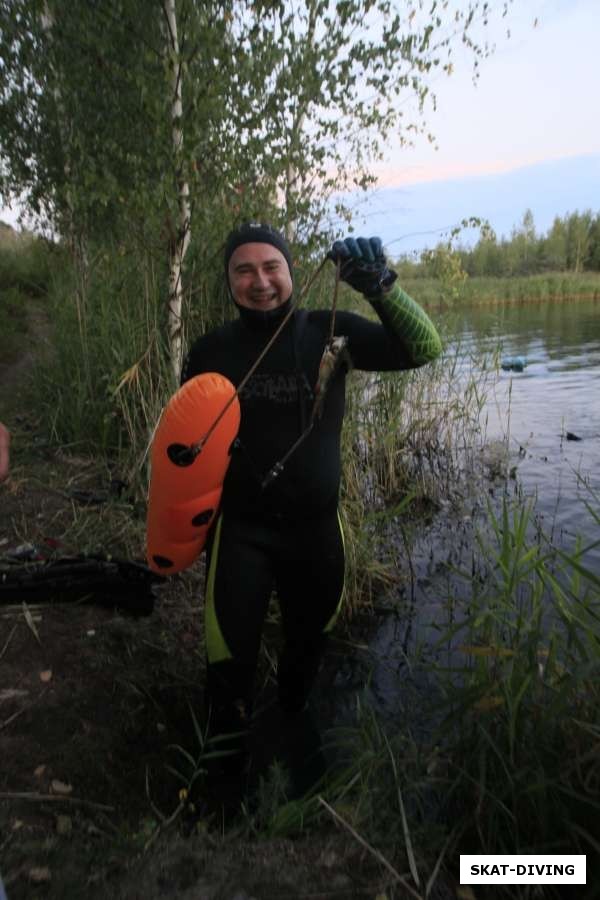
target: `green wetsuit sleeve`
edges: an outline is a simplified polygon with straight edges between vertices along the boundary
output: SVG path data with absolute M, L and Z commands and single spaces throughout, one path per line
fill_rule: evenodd
M 376 297 L 367 297 L 391 338 L 399 341 L 411 367 L 418 367 L 432 361 L 441 354 L 442 346 L 438 332 L 426 312 L 406 293 L 395 283 L 387 293 L 382 293 Z

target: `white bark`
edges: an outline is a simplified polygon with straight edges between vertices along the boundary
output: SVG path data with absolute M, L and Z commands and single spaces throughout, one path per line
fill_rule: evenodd
M 68 123 L 64 111 L 61 94 L 58 82 L 58 75 L 54 73 L 51 91 L 56 110 L 58 130 L 63 158 L 63 169 L 65 177 L 66 187 L 65 195 L 67 210 L 67 220 L 66 224 L 67 234 L 62 236 L 67 238 L 72 251 L 75 252 L 76 246 L 76 240 L 74 230 L 74 222 L 73 205 L 69 183 L 71 172 L 69 151 L 70 147 Z M 40 17 L 41 24 L 48 43 L 51 47 L 53 41 L 52 31 L 55 25 L 55 17 L 46 1 Z
M 171 362 L 177 383 L 181 372 L 183 346 L 182 325 L 182 276 L 184 260 L 190 241 L 190 219 L 189 184 L 185 177 L 183 169 L 182 86 L 182 61 L 180 57 L 177 27 L 176 4 L 175 0 L 163 0 L 163 7 L 167 24 L 167 49 L 169 61 L 169 81 L 172 94 L 171 101 L 172 143 L 178 194 L 178 209 L 175 240 L 170 242 L 169 251 L 169 291 L 168 334 Z
M 294 198 L 302 188 L 299 178 L 299 173 L 291 158 L 294 151 L 302 144 L 302 136 L 307 114 L 308 100 L 300 99 L 290 131 L 289 144 L 290 157 L 286 170 L 285 198 L 286 210 L 285 236 L 288 241 L 292 241 L 295 235 L 295 222 L 292 213 L 292 208 L 294 204 Z M 316 37 L 317 11 L 316 2 L 312 1 L 310 5 L 305 45 L 308 56 L 314 50 Z

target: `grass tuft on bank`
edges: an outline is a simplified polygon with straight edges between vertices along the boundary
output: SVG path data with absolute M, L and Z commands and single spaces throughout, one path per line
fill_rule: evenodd
M 449 619 L 438 645 L 447 655 L 427 667 L 419 657 L 409 662 L 426 673 L 435 703 L 426 713 L 437 726 L 423 739 L 406 721 L 384 722 L 364 695 L 351 725 L 331 735 L 338 761 L 331 777 L 302 800 L 290 799 L 287 774 L 274 766 L 237 826 L 236 839 L 254 842 L 344 835 L 377 870 L 376 888 L 391 896 L 447 897 L 455 892 L 458 853 L 584 852 L 589 861 L 600 857 L 596 822 L 600 808 L 600 579 L 588 566 L 583 542 L 566 554 L 535 526 L 532 507 L 505 503 L 492 508 L 473 555 L 473 569 L 462 576 L 470 591 L 469 602 L 457 609 L 448 598 Z M 64 262 L 53 267 L 48 283 L 52 351 L 37 370 L 24 423 L 17 425 L 14 474 L 3 490 L 11 501 L 10 534 L 14 541 L 40 543 L 50 536 L 64 548 L 138 556 L 142 549 L 146 448 L 160 409 L 174 387 L 160 335 L 164 326 L 162 280 L 149 262 L 115 254 L 95 255 L 88 282 L 83 286 Z M 172 580 L 155 617 L 136 627 L 117 617 L 102 622 L 94 649 L 88 633 L 98 627 L 83 606 L 76 611 L 77 633 L 70 635 L 62 677 L 67 680 L 74 645 L 88 695 L 77 699 L 78 712 L 101 743 L 97 755 L 107 796 L 118 812 L 98 838 L 105 852 L 135 857 L 162 824 L 153 846 L 157 856 L 169 821 L 178 809 L 181 778 L 203 782 L 207 748 L 201 724 L 196 720 L 202 676 L 198 603 L 201 577 L 197 573 Z M 457 359 L 448 359 L 403 376 L 353 376 L 344 435 L 343 515 L 348 561 L 348 610 L 355 613 L 398 577 L 399 558 L 385 539 L 388 528 L 400 528 L 407 545 L 411 539 L 409 520 L 419 521 L 453 499 L 460 504 L 461 486 L 472 476 L 483 437 L 478 419 L 491 369 L 481 363 L 478 375 L 458 377 Z M 52 648 L 38 645 L 25 624 L 5 646 L 14 670 L 35 651 L 32 685 Z M 73 501 L 73 490 L 97 493 L 115 475 L 127 481 L 125 496 L 89 508 Z M 51 831 L 51 841 L 40 839 L 35 851 L 58 867 L 69 848 Z M 56 737 L 45 750 L 57 766 L 68 753 L 60 717 L 52 717 Z M 80 753 L 69 758 L 76 777 L 94 793 L 96 783 Z M 36 719 L 22 717 L 11 726 L 25 743 Z M 223 838 L 207 820 L 203 825 L 212 852 Z M 488 896 L 528 897 L 513 885 Z M 71 841 L 91 854 L 89 837 L 76 834 Z M 153 782 L 142 768 L 152 747 Z M 11 611 L 10 627 L 24 619 L 22 607 Z M 24 852 L 10 847 L 15 866 L 24 864 Z M 32 611 L 60 624 L 61 613 Z M 109 892 L 111 874 L 95 861 Z M 312 300 L 323 305 L 331 299 L 325 292 Z M 267 682 L 271 667 L 267 658 L 262 668 Z M 87 709 L 104 711 L 99 723 Z M 119 728 L 106 723 L 114 710 Z M 118 806 L 123 792 L 129 808 Z
M 430 309 L 449 308 L 464 306 L 515 304 L 531 302 L 574 301 L 581 299 L 600 299 L 600 273 L 551 272 L 527 276 L 498 277 L 472 276 L 447 284 L 430 277 L 406 278 L 402 283 L 405 290 L 418 302 Z

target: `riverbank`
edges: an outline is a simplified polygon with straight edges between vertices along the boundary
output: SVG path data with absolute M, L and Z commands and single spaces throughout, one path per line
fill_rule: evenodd
M 35 897 L 133 898 L 183 897 L 192 889 L 207 897 L 258 896 L 403 896 L 406 877 L 403 838 L 395 832 L 390 844 L 376 821 L 372 830 L 360 811 L 359 781 L 353 768 L 361 756 L 358 745 L 371 726 L 359 728 L 353 699 L 363 684 L 343 682 L 354 738 L 340 741 L 337 766 L 307 800 L 290 800 L 289 778 L 279 765 L 263 771 L 263 781 L 254 785 L 252 805 L 241 809 L 234 821 L 225 818 L 202 770 L 206 749 L 194 724 L 201 719 L 204 667 L 202 620 L 203 565 L 157 588 L 153 614 L 135 618 L 116 600 L 114 582 L 101 603 L 81 603 L 86 592 L 50 604 L 42 586 L 39 596 L 17 592 L 0 606 L 0 652 L 3 670 L 0 716 L 3 765 L 0 774 L 0 867 L 11 900 Z M 103 441 L 102 417 L 115 415 L 115 390 L 99 391 L 94 367 L 88 382 L 98 409 L 90 411 L 86 386 L 75 377 L 82 359 L 91 364 L 113 357 L 114 337 L 128 333 L 118 324 L 108 347 L 102 327 L 120 313 L 113 294 L 99 311 L 90 300 L 83 329 L 61 295 L 32 299 L 26 289 L 27 276 L 9 286 L 18 293 L 23 326 L 3 364 L 0 415 L 13 431 L 11 477 L 0 488 L 0 551 L 7 580 L 31 559 L 76 560 L 81 554 L 128 560 L 143 559 L 145 504 L 138 449 Z M 390 582 L 392 561 L 376 556 L 376 525 L 382 514 L 382 491 L 405 489 L 397 456 L 408 420 L 385 448 L 373 440 L 383 420 L 393 413 L 400 397 L 391 382 L 377 409 L 355 401 L 353 408 L 363 430 L 363 451 L 347 481 L 344 514 L 348 540 L 349 596 L 369 596 L 376 585 Z M 318 693 L 326 698 L 340 697 L 333 687 L 355 652 L 356 637 L 340 622 Z M 268 709 L 273 695 L 276 636 L 271 634 L 260 663 L 258 710 Z M 191 833 L 185 796 L 179 792 L 198 776 L 197 784 L 208 800 Z M 453 877 L 438 870 L 434 896 L 451 896 Z M 135 411 L 138 398 L 135 382 L 118 393 L 126 409 Z M 423 416 L 415 441 L 436 427 L 422 393 Z M 369 468 L 374 472 L 370 496 L 365 496 L 363 478 Z M 420 861 L 435 853 L 435 844 L 417 850 Z M 6 323 L 13 315 L 13 301 L 0 309 Z M 349 451 L 355 441 L 350 427 L 343 436 Z M 123 359 L 138 358 L 129 346 L 121 350 Z M 256 727 L 264 737 L 259 711 Z M 126 368 L 118 357 L 116 373 Z
M 236 819 L 224 826 L 215 803 L 202 809 L 190 837 L 181 790 L 192 782 L 210 798 L 210 781 L 203 772 L 207 750 L 199 712 L 204 678 L 201 614 L 202 566 L 157 588 L 154 613 L 137 619 L 117 607 L 16 599 L 0 609 L 0 652 L 5 677 L 0 715 L 4 765 L 0 774 L 0 865 L 12 900 L 34 897 L 186 898 L 192 892 L 210 898 L 303 896 L 456 898 L 458 854 L 462 852 L 587 852 L 589 869 L 599 788 L 598 576 L 587 569 L 583 546 L 566 559 L 554 548 L 517 491 L 504 446 L 491 455 L 477 432 L 483 387 L 479 377 L 457 379 L 455 359 L 399 378 L 383 375 L 350 397 L 344 448 L 346 461 L 344 507 L 354 596 L 375 599 L 378 609 L 357 605 L 351 629 L 340 623 L 316 693 L 316 709 L 331 762 L 328 778 L 301 799 L 292 799 L 284 766 L 272 765 Z M 144 507 L 137 483 L 129 479 L 130 453 L 89 453 L 89 434 L 70 442 L 59 441 L 48 424 L 48 415 L 19 373 L 0 400 L 0 412 L 14 429 L 12 476 L 0 490 L 2 551 L 64 555 L 102 553 L 133 560 L 143 555 Z M 406 647 L 402 666 L 388 670 L 389 688 L 400 700 L 401 714 L 385 717 L 369 687 L 373 632 L 379 619 L 407 623 L 422 580 L 434 585 L 437 618 Z M 259 734 L 272 697 L 277 638 L 271 627 L 261 663 L 257 727 Z M 457 565 L 462 571 L 464 594 L 446 593 L 432 577 Z M 443 527 L 461 543 L 465 556 L 457 559 L 431 529 Z M 421 576 L 414 549 L 419 538 L 426 571 Z M 412 680 L 426 682 L 428 690 L 411 691 Z M 330 714 L 344 706 L 343 726 Z
M 363 898 L 404 896 L 398 880 L 406 878 L 396 836 L 389 846 L 377 827 L 375 852 L 365 849 L 366 824 L 359 809 L 355 771 L 361 732 L 350 709 L 354 738 L 341 741 L 336 768 L 309 800 L 289 800 L 289 782 L 280 766 L 267 771 L 252 804 L 224 822 L 202 769 L 206 750 L 194 723 L 202 721 L 204 670 L 202 619 L 203 570 L 201 565 L 155 589 L 153 614 L 140 617 L 127 612 L 127 594 L 115 605 L 115 586 L 85 603 L 85 581 L 80 591 L 50 604 L 45 592 L 0 596 L 0 648 L 4 684 L 0 693 L 0 732 L 3 764 L 0 773 L 0 866 L 10 900 L 75 897 L 97 898 L 185 898 L 192 891 L 206 898 L 334 896 Z M 58 445 L 45 430 L 19 378 L 10 407 L 0 402 L 0 413 L 13 428 L 13 462 L 10 480 L 0 487 L 0 567 L 7 579 L 35 558 L 76 560 L 80 554 L 131 560 L 143 557 L 144 511 L 121 483 L 119 466 L 71 447 Z M 329 698 L 359 694 L 361 683 L 339 685 L 340 672 L 355 653 L 356 634 L 339 625 L 318 691 Z M 276 632 L 272 626 L 261 662 L 255 726 L 266 740 L 262 722 L 272 705 Z M 181 790 L 200 773 L 198 785 L 209 801 L 192 828 Z M 434 897 L 451 897 L 448 875 L 441 872 Z
M 464 491 L 463 516 L 438 506 L 417 529 L 393 514 L 381 521 L 380 537 L 407 577 L 394 602 L 381 595 L 375 610 L 355 614 L 352 627 L 338 627 L 314 700 L 331 764 L 328 778 L 302 799 L 289 799 L 289 781 L 280 765 L 265 771 L 260 791 L 224 829 L 215 805 L 204 807 L 190 835 L 181 788 L 192 780 L 210 799 L 210 782 L 202 772 L 207 748 L 193 718 L 200 722 L 204 676 L 201 615 L 202 567 L 158 587 L 153 614 L 139 619 L 116 607 L 18 598 L 0 608 L 0 649 L 3 671 L 0 711 L 3 765 L 0 777 L 0 865 L 11 900 L 84 896 L 92 900 L 172 897 L 183 900 L 193 891 L 208 898 L 304 896 L 456 898 L 459 852 L 585 852 L 592 881 L 596 806 L 598 802 L 598 577 L 587 570 L 583 548 L 570 560 L 551 553 L 530 507 L 508 499 L 518 486 L 507 475 L 501 447 L 483 460 L 488 487 L 506 498 L 489 520 L 485 502 Z M 132 559 L 141 555 L 144 511 L 108 489 L 116 473 L 71 448 L 51 447 L 30 413 L 18 423 L 13 473 L 2 493 L 2 554 L 34 547 L 51 558 L 102 552 Z M 272 700 L 276 633 L 271 627 L 262 660 L 255 728 L 262 734 Z M 443 578 L 453 567 L 462 571 L 463 591 L 459 596 L 443 588 Z M 380 668 L 386 666 L 386 695 L 394 697 L 394 710 L 383 715 Z M 415 604 L 420 606 L 418 632 L 408 638 Z
M 446 285 L 433 278 L 407 278 L 402 281 L 403 288 L 418 302 L 430 309 L 442 309 L 481 305 L 517 304 L 535 302 L 578 301 L 576 300 L 600 299 L 600 273 L 592 272 L 577 274 L 570 272 L 553 272 L 540 275 L 501 278 L 485 277 L 468 277 L 463 281 L 458 280 Z

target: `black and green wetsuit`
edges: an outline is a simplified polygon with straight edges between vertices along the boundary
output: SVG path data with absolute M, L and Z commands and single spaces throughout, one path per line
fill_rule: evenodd
M 209 669 L 209 694 L 221 728 L 240 726 L 232 709 L 250 705 L 254 670 L 270 593 L 275 587 L 280 602 L 286 646 L 278 666 L 280 700 L 291 711 L 302 706 L 317 668 L 326 632 L 331 627 L 341 603 L 344 569 L 343 539 L 337 513 L 341 466 L 340 440 L 345 401 L 345 370 L 338 371 L 327 390 L 322 416 L 275 480 L 263 490 L 262 482 L 275 463 L 283 457 L 303 431 L 310 415 L 321 357 L 329 335 L 330 311 L 295 312 L 241 394 L 241 427 L 224 486 L 221 514 L 209 541 L 206 607 L 206 634 Z M 388 293 L 371 300 L 382 324 L 346 311 L 337 312 L 335 334 L 346 336 L 353 367 L 367 371 L 388 371 L 415 368 L 433 359 L 442 351 L 438 334 L 425 312 L 395 285 Z M 182 383 L 202 372 L 220 372 L 237 387 L 289 309 L 290 301 L 266 313 L 239 307 L 239 319 L 207 334 L 195 342 L 182 369 Z

